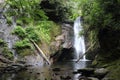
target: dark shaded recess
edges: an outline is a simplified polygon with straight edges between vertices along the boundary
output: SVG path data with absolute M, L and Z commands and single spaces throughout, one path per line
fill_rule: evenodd
M 114 60 L 119 58 L 120 54 L 120 30 L 113 30 L 105 28 L 103 30 L 102 28 L 99 32 L 98 37 L 101 50 L 100 56 L 101 55 L 105 58 L 110 60 Z
M 86 54 L 86 58 L 89 60 L 94 60 L 97 54 L 100 53 L 100 49 L 98 48 L 96 48 L 96 49 L 88 51 Z
M 49 18 L 49 20 L 54 20 L 52 21 L 58 22 L 63 20 L 64 17 L 65 19 L 65 14 L 66 8 L 61 6 L 63 5 L 59 3 L 61 2 L 56 1 L 52 2 L 51 2 L 48 0 L 43 0 L 40 4 L 42 10 L 43 8 L 43 10 Z
M 107 50 L 118 49 L 116 48 L 120 47 L 120 30 L 111 30 L 107 29 L 103 29 L 99 31 L 99 35 L 98 36 L 100 44 L 100 47 L 103 49 L 109 51 Z
M 64 48 L 60 51 L 57 51 L 55 54 L 50 56 L 51 59 L 52 57 L 53 61 L 53 62 L 60 61 L 69 60 L 74 59 L 74 53 L 73 55 L 74 49 L 72 48 L 68 48 L 70 49 Z
M 58 61 L 61 61 L 74 59 L 74 52 L 73 54 L 74 50 L 73 48 L 66 49 L 68 48 L 63 48 L 61 52 L 61 54 L 58 59 Z

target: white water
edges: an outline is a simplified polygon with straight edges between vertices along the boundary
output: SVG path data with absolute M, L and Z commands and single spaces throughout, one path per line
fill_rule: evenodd
M 79 59 L 79 57 L 83 55 L 85 52 L 85 45 L 84 36 L 82 35 L 80 35 L 80 33 L 83 29 L 81 24 L 80 17 L 78 17 L 74 22 L 74 46 L 77 59 Z M 86 60 L 84 55 L 83 60 Z

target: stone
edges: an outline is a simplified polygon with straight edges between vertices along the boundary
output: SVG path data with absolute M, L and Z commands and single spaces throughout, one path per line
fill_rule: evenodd
M 104 68 L 99 68 L 101 69 L 96 69 L 94 72 L 94 74 L 99 75 L 104 75 L 108 73 L 108 70 Z
M 75 71 L 71 72 L 74 74 L 78 74 L 80 72 Z
M 89 76 L 94 73 L 94 68 L 84 68 L 82 69 L 78 69 L 78 73 L 82 73 L 82 75 L 87 76 Z
M 101 69 L 96 69 L 94 72 L 94 76 L 100 79 L 104 78 L 104 77 L 108 72 L 108 70 L 104 68 L 99 68 Z
M 111 78 L 106 77 L 101 80 L 116 80 Z
M 72 78 L 69 76 L 60 76 L 61 80 L 70 80 Z
M 55 68 L 51 70 L 55 71 L 60 71 L 62 69 L 58 68 Z
M 88 77 L 87 76 L 88 80 L 100 80 L 98 78 L 92 77 Z
M 80 80 L 88 80 L 88 78 L 84 76 L 80 76 L 79 79 Z

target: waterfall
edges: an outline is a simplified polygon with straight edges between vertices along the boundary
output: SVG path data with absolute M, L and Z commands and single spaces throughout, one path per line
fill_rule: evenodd
M 80 35 L 80 33 L 83 29 L 82 30 L 81 19 L 79 16 L 74 22 L 74 43 L 75 53 L 77 54 L 75 54 L 78 60 L 79 58 L 79 57 L 85 53 L 85 45 L 84 36 L 82 35 Z M 84 55 L 83 60 L 85 60 L 85 56 Z

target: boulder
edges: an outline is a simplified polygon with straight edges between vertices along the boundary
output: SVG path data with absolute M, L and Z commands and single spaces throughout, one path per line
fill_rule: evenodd
M 99 68 L 101 69 L 96 69 L 94 72 L 95 75 L 104 75 L 108 73 L 108 70 L 104 68 Z
M 94 76 L 100 79 L 102 79 L 108 72 L 108 70 L 104 68 L 99 68 L 101 69 L 96 69 L 94 72 Z

